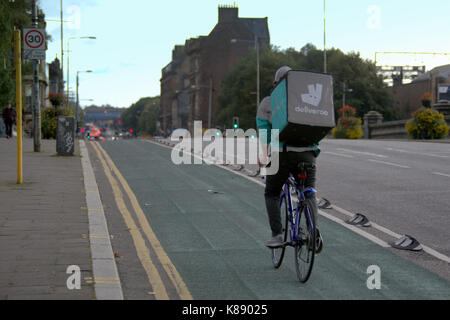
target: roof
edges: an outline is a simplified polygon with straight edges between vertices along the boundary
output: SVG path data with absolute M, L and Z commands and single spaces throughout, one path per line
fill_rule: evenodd
M 417 82 L 430 80 L 432 74 L 437 73 L 437 77 L 439 78 L 448 79 L 450 78 L 450 63 L 449 65 L 445 65 L 437 67 L 419 76 L 414 80 L 412 81 L 413 83 Z

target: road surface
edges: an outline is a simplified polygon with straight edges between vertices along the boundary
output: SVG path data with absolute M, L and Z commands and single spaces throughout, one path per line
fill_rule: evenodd
M 89 152 L 105 209 L 125 299 L 382 299 L 450 299 L 449 264 L 448 218 L 450 174 L 447 164 L 450 159 L 449 144 L 426 144 L 366 141 L 353 142 L 330 140 L 322 143 L 322 153 L 318 160 L 319 196 L 328 198 L 335 207 L 321 212 L 320 227 L 326 246 L 317 258 L 311 278 L 305 285 L 297 281 L 293 259 L 294 251 L 288 247 L 282 267 L 276 270 L 272 267 L 269 250 L 263 246 L 270 234 L 265 210 L 261 178 L 251 178 L 228 167 L 209 165 L 176 165 L 171 162 L 172 149 L 149 140 L 121 140 L 88 143 Z M 398 252 L 386 245 L 398 235 L 411 234 L 420 240 L 428 252 Z M 352 213 L 363 212 L 381 228 L 349 229 L 343 221 Z M 381 289 L 370 289 L 372 265 L 380 268 Z

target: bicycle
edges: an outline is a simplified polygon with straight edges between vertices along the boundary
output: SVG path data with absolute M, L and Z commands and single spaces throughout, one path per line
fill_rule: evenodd
M 316 253 L 316 228 L 315 219 L 317 207 L 313 205 L 314 197 L 309 197 L 318 192 L 313 188 L 309 187 L 305 188 L 304 184 L 307 177 L 306 170 L 308 163 L 299 163 L 299 169 L 298 180 L 291 174 L 284 185 L 281 193 L 280 202 L 280 211 L 285 213 L 285 217 L 283 227 L 284 244 L 280 247 L 271 249 L 272 253 L 272 260 L 274 267 L 278 269 L 281 266 L 287 246 L 294 247 L 295 251 L 295 263 L 297 275 L 300 282 L 305 283 L 310 277 L 314 262 L 314 258 Z

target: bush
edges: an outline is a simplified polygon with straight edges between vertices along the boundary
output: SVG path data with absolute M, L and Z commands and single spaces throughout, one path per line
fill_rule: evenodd
M 412 116 L 413 118 L 408 121 L 405 126 L 408 133 L 412 138 L 417 139 L 441 139 L 446 137 L 449 132 L 449 128 L 444 118 L 444 115 L 435 110 L 428 108 L 422 107 L 413 113 Z
M 72 116 L 74 112 L 67 107 L 58 107 L 56 108 L 46 108 L 42 111 L 41 116 L 41 131 L 43 139 L 56 139 L 57 117 L 61 115 L 64 116 Z
M 332 130 L 332 134 L 334 138 L 341 139 L 360 139 L 363 135 L 363 131 L 361 126 L 362 122 L 361 119 L 354 116 L 356 113 L 356 109 L 350 106 L 345 106 L 338 110 L 340 117 L 338 121 L 337 126 Z

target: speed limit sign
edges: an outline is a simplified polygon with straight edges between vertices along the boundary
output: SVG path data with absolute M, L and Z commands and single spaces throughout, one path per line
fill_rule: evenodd
M 44 29 L 28 28 L 29 29 L 24 29 L 23 34 L 23 39 L 24 59 L 34 59 L 38 60 L 45 59 L 45 33 Z

